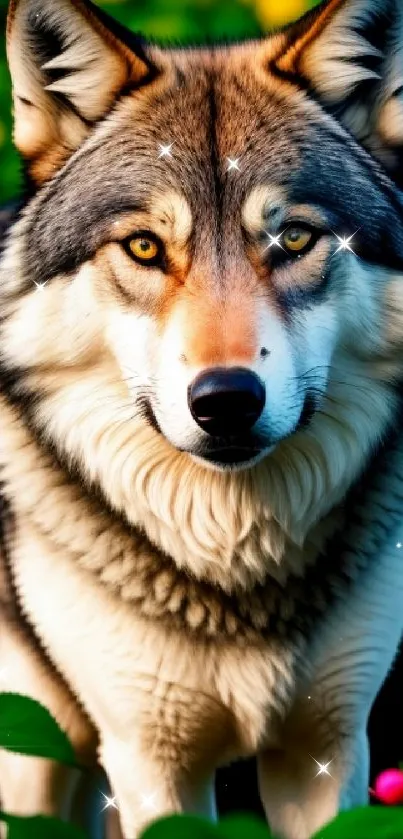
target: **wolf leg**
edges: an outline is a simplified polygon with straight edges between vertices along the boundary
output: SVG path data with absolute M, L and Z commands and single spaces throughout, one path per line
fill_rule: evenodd
M 346 810 L 367 805 L 369 794 L 370 759 L 368 737 L 365 729 L 358 733 L 352 745 L 351 754 L 351 771 L 348 773 L 340 795 L 339 810 Z
M 109 778 L 115 802 L 119 812 L 124 839 L 136 839 L 147 824 L 167 814 L 182 812 L 197 814 L 213 821 L 217 818 L 214 789 L 214 771 L 194 778 L 184 770 L 179 770 L 176 764 L 168 765 L 152 760 L 132 743 L 123 742 L 114 738 L 108 738 L 103 741 L 100 752 L 100 758 Z
M 366 731 L 361 731 L 354 740 L 348 738 L 337 745 L 323 749 L 315 736 L 311 737 L 311 746 L 304 735 L 301 743 L 297 741 L 284 751 L 262 753 L 258 758 L 258 773 L 260 794 L 269 824 L 275 836 L 281 839 L 308 839 L 324 825 L 336 817 L 339 810 L 366 805 L 368 798 L 368 778 L 369 764 Z
M 291 752 L 266 752 L 258 756 L 258 777 L 260 794 L 270 828 L 278 839 L 310 839 L 316 830 L 332 819 L 337 811 L 340 783 L 336 778 L 315 778 L 312 774 L 312 766 L 309 762 L 309 756 Z
M 0 751 L 0 762 L 1 802 L 4 812 L 15 815 L 58 815 L 68 818 L 79 776 L 78 770 L 72 770 L 51 761 Z

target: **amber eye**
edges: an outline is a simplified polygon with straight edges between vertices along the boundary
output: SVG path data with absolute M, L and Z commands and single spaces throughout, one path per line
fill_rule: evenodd
M 144 264 L 149 264 L 157 262 L 161 255 L 158 243 L 151 238 L 145 235 L 141 235 L 132 238 L 128 240 L 127 247 L 130 254 L 134 259 Z
M 313 239 L 313 233 L 308 229 L 302 226 L 292 225 L 282 234 L 282 245 L 292 254 L 296 254 L 306 249 Z

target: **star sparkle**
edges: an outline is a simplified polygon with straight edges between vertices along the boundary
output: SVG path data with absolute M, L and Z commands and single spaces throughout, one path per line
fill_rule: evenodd
M 281 244 L 280 240 L 283 234 L 284 233 L 281 233 L 276 236 L 269 234 L 266 230 L 266 234 L 270 240 L 269 244 L 267 246 L 264 250 L 264 252 L 274 246 L 278 246 L 279 247 L 283 250 L 285 250 Z
M 341 250 L 348 250 L 353 253 L 353 249 L 350 245 L 351 239 L 352 241 L 353 236 L 348 237 L 341 237 L 337 236 L 337 238 L 340 243 L 339 247 L 337 248 L 336 253 L 340 251 Z
M 43 283 L 38 283 L 35 281 L 34 280 L 34 284 L 36 287 L 37 291 L 43 291 L 47 284 L 47 282 Z
M 239 163 L 239 159 L 234 159 L 227 157 L 227 160 L 229 164 L 227 171 L 228 172 L 232 170 L 241 171 L 240 168 Z
M 354 251 L 350 244 L 355 235 L 358 233 L 361 228 L 360 227 L 357 231 L 348 237 L 347 236 L 341 237 L 338 234 L 334 233 L 335 238 L 339 241 L 339 246 L 334 252 L 333 256 L 339 252 L 343 250 L 348 251 L 354 254 Z
M 399 541 L 396 545 L 396 546 L 399 550 L 402 546 L 402 543 L 400 542 Z
M 328 766 L 331 764 L 332 760 L 331 760 L 325 764 L 321 763 L 314 758 L 310 755 L 308 755 L 312 758 L 319 768 L 319 770 L 316 775 L 315 777 L 317 777 L 324 774 L 330 776 L 328 777 L 332 777 L 329 771 L 328 770 Z
M 103 812 L 107 809 L 112 808 L 118 810 L 118 807 L 116 801 L 117 801 L 116 797 L 109 797 L 103 793 L 102 792 L 103 798 L 104 798 L 106 803 L 101 812 Z
M 173 146 L 173 142 L 172 144 L 166 145 L 159 144 L 160 151 L 159 158 L 166 157 L 172 157 L 171 150 Z

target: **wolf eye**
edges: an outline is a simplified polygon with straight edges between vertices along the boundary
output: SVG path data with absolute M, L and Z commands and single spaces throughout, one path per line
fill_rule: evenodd
M 301 254 L 301 252 L 306 250 L 313 240 L 314 238 L 312 231 L 307 228 L 297 225 L 292 225 L 282 234 L 282 243 L 285 249 L 292 255 L 297 254 Z
M 130 256 L 136 261 L 143 265 L 155 265 L 160 261 L 162 254 L 162 249 L 158 242 L 153 237 L 143 234 L 129 238 L 126 242 L 126 249 Z

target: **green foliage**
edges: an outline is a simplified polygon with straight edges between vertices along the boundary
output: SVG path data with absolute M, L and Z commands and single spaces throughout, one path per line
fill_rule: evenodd
M 199 817 L 183 815 L 172 815 L 157 821 L 148 827 L 142 835 L 141 839 L 271 839 L 271 834 L 267 826 L 258 819 L 251 816 L 242 814 L 224 818 L 218 825 L 212 824 Z
M 219 839 L 220 835 L 216 826 L 207 822 L 203 819 L 195 816 L 179 815 L 172 815 L 159 820 L 150 825 L 142 835 L 141 839 L 190 839 Z
M 23 818 L 7 815 L 0 812 L 0 821 L 3 821 L 8 827 L 8 834 L 7 839 L 88 839 L 88 837 L 80 828 L 49 817 L 39 816 Z
M 198 818 L 187 816 L 171 816 L 156 822 L 143 833 L 141 839 L 274 839 L 267 826 L 260 821 L 250 816 L 236 815 L 224 819 L 217 825 L 212 825 Z M 312 839 L 403 839 L 403 808 L 366 807 L 353 810 L 341 814 L 329 824 L 318 832 Z
M 220 839 L 246 839 L 246 837 L 252 839 L 270 839 L 271 834 L 267 825 L 260 820 L 249 815 L 238 814 L 226 817 L 219 823 L 219 835 Z
M 342 813 L 331 823 L 325 828 L 320 830 L 312 839 L 351 839 L 387 839 L 400 839 L 403 835 L 403 807 L 386 808 L 380 807 L 365 807 Z
M 60 728 L 47 709 L 37 702 L 27 697 L 18 694 L 8 693 L 0 693 L 0 748 L 16 753 L 53 759 L 61 763 L 74 767 L 78 767 L 76 756 L 72 747 L 66 735 Z
M 15 195 L 19 188 L 20 181 L 19 174 L 20 167 L 18 158 L 13 148 L 11 140 L 12 114 L 11 116 L 11 95 L 9 75 L 6 59 L 4 38 L 0 42 L 0 205 L 6 200 Z M 6 13 L 6 3 L 2 0 L 0 7 L 0 23 L 4 32 L 5 27 Z
M 198 42 L 218 38 L 232 39 L 258 35 L 260 31 L 252 6 L 236 0 L 168 0 L 137 0 L 133 2 L 126 0 L 126 2 L 98 2 L 109 14 L 134 31 L 139 31 L 149 37 L 162 41 L 188 43 L 194 41 Z

